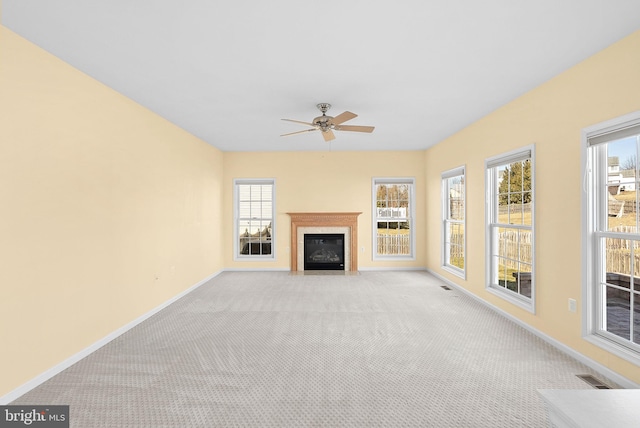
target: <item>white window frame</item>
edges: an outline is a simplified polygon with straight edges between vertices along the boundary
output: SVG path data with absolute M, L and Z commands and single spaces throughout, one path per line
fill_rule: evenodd
M 372 260 L 415 260 L 415 191 L 415 178 L 411 177 L 374 177 L 372 180 Z M 410 230 L 410 254 L 380 255 L 377 252 L 377 225 L 378 221 L 391 221 L 408 221 Z M 409 209 L 407 214 L 407 218 L 402 217 L 386 218 L 378 218 L 376 186 L 379 184 L 405 184 L 409 185 Z
M 636 365 L 640 365 L 640 345 L 620 338 L 600 328 L 603 323 L 603 309 L 602 292 L 599 279 L 606 268 L 603 268 L 604 258 L 599 242 L 604 237 L 615 235 L 627 239 L 640 240 L 640 233 L 628 233 L 623 236 L 619 233 L 606 231 L 607 227 L 602 227 L 603 217 L 608 215 L 607 202 L 602 200 L 601 192 L 597 191 L 598 186 L 602 184 L 601 177 L 606 176 L 607 160 L 602 143 L 624 138 L 630 131 L 632 135 L 640 128 L 640 110 L 626 115 L 584 128 L 581 135 L 582 193 L 582 299 L 582 334 L 584 339 L 593 344 Z
M 466 280 L 466 268 L 467 264 L 466 253 L 466 187 L 465 166 L 461 166 L 449 170 L 442 173 L 441 177 L 442 181 L 442 206 L 441 263 L 443 269 Z M 465 232 L 463 236 L 462 250 L 464 263 L 463 268 L 450 264 L 448 259 L 450 253 L 448 249 L 449 239 L 448 231 L 451 224 L 460 224 Z M 461 176 L 463 178 L 462 191 L 462 220 L 458 220 L 452 219 L 450 215 L 451 197 L 448 183 L 448 179 Z
M 530 312 L 535 314 L 536 290 L 535 273 L 536 269 L 535 254 L 535 209 L 536 203 L 535 180 L 535 145 L 529 145 L 485 160 L 485 173 L 486 209 L 485 213 L 486 239 L 486 289 L 505 300 Z M 497 266 L 494 256 L 498 251 L 498 243 L 494 236 L 494 228 L 505 227 L 531 231 L 531 250 L 532 254 L 531 269 L 531 298 L 515 292 L 494 283 L 495 273 Z M 531 211 L 531 225 L 505 224 L 498 223 L 498 180 L 496 168 L 530 158 L 531 166 L 531 189 L 533 205 Z
M 272 178 L 256 178 L 252 179 L 233 179 L 234 191 L 234 243 L 233 248 L 235 261 L 275 261 L 276 257 L 276 238 L 277 234 L 276 229 L 276 207 L 276 180 Z M 264 255 L 256 254 L 252 254 L 248 255 L 240 254 L 239 241 L 240 218 L 239 207 L 239 185 L 251 185 L 253 184 L 258 185 L 272 185 L 272 199 L 271 204 L 272 208 L 271 217 L 271 254 Z

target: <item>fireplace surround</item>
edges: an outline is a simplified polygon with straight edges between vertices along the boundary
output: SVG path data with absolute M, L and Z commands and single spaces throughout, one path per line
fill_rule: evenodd
M 361 212 L 312 212 L 310 213 L 287 213 L 291 218 L 291 244 L 290 248 L 291 260 L 291 271 L 304 271 L 304 234 L 344 234 L 344 271 L 350 271 L 357 272 L 357 256 L 358 252 L 357 233 L 357 219 Z

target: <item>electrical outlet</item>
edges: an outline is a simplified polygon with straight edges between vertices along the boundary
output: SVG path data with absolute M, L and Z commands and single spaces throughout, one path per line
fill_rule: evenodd
M 576 302 L 576 300 L 571 298 L 569 298 L 568 301 L 568 308 L 570 312 L 574 312 L 575 313 L 577 309 Z

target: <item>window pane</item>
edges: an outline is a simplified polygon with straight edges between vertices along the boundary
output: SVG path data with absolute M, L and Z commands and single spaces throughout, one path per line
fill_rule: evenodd
M 271 254 L 272 244 L 271 246 L 271 241 L 264 241 L 266 242 L 261 242 L 261 254 L 265 255 L 269 255 Z
M 634 301 L 633 304 L 634 309 L 633 314 L 633 340 L 636 344 L 640 344 L 640 293 L 634 293 L 633 296 Z
M 623 139 L 607 143 L 607 180 L 606 187 L 608 226 L 608 230 L 632 233 L 636 233 L 637 221 L 637 196 L 636 192 L 637 186 L 637 137 L 628 137 Z
M 448 179 L 447 182 L 448 209 L 448 213 L 449 218 L 457 220 L 464 220 L 464 181 L 462 176 L 457 176 Z
M 519 261 L 529 265 L 533 262 L 532 243 L 532 235 L 531 231 L 525 230 L 518 230 L 518 248 L 519 254 L 518 259 Z M 531 270 L 526 271 L 531 273 Z
M 497 285 L 506 288 L 515 288 L 515 282 L 513 281 L 513 277 L 509 274 L 509 270 L 507 266 L 507 261 L 502 257 L 497 257 Z
M 451 261 L 451 265 L 455 266 L 461 269 L 464 269 L 465 267 L 464 251 L 464 247 L 460 246 L 457 246 L 453 248 L 453 256 Z
M 631 314 L 630 307 L 630 293 L 615 287 L 606 286 L 606 322 L 605 327 L 607 331 L 620 337 L 627 340 L 630 340 L 630 318 Z
M 508 254 L 512 256 L 517 255 L 517 232 L 506 228 L 498 228 L 498 255 L 502 257 L 507 257 Z
M 398 198 L 399 206 L 402 207 L 407 207 L 409 202 L 409 186 L 405 184 L 403 184 L 398 186 Z
M 527 160 L 522 163 L 521 191 L 530 193 L 532 190 L 532 183 L 531 164 L 531 160 Z M 524 203 L 530 202 L 525 199 Z
M 463 269 L 464 267 L 464 238 L 462 230 L 461 225 L 454 225 L 449 236 L 449 241 L 450 243 L 447 248 L 447 263 L 453 266 Z
M 250 200 L 250 186 L 248 185 L 239 185 L 238 188 L 239 201 L 245 201 Z
M 251 199 L 254 200 L 259 200 L 261 199 L 261 195 L 262 187 L 261 185 L 251 185 L 250 187 Z
M 607 283 L 624 286 L 625 288 L 629 288 L 631 269 L 631 247 L 634 241 L 618 238 L 604 238 L 605 248 L 604 247 L 606 262 L 606 279 Z
M 387 206 L 386 202 L 387 198 L 387 186 L 378 184 L 377 186 L 376 184 L 376 206 L 380 208 L 383 208 Z
M 272 198 L 273 192 L 273 186 L 271 185 L 262 185 L 261 188 L 262 200 L 265 201 L 270 201 L 274 198 Z
M 387 199 L 391 201 L 395 201 L 398 200 L 398 186 L 396 185 L 385 185 L 386 188 L 387 186 Z
M 526 225 L 532 225 L 532 216 L 533 196 L 533 192 L 524 192 L 523 195 L 522 213 L 521 222 L 519 223 Z
M 455 223 L 451 225 L 451 237 L 450 239 L 453 244 L 461 246 L 464 242 L 464 238 L 463 225 L 458 223 Z
M 250 202 L 246 201 L 240 201 L 239 206 L 239 217 L 242 218 L 250 218 L 250 212 L 251 214 L 250 206 Z
M 447 265 L 451 264 L 451 246 L 449 242 L 445 242 L 444 247 L 444 264 Z
M 252 218 L 260 218 L 262 213 L 261 210 L 261 202 L 259 201 L 252 201 L 250 204 L 250 213 L 249 217 Z
M 508 193 L 503 195 L 499 196 L 498 201 L 498 218 L 495 220 L 499 223 L 504 224 L 510 224 L 510 202 Z
M 250 235 L 248 231 L 248 230 L 249 229 L 242 226 L 239 229 L 238 238 L 239 236 L 239 246 L 238 246 L 240 254 L 249 254 Z
M 455 220 L 460 220 L 460 221 L 464 220 L 464 200 L 462 196 L 458 198 L 452 198 L 450 204 L 451 214 L 451 218 Z
M 518 293 L 522 295 L 530 298 L 531 296 L 532 273 L 532 269 L 531 264 L 524 263 L 520 263 L 518 271 L 513 275 L 517 278 L 518 284 Z

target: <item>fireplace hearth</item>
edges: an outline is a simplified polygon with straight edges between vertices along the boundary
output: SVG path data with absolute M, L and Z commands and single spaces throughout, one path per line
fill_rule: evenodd
M 344 249 L 344 242 L 345 244 L 344 234 L 321 234 L 304 234 L 304 270 L 345 270 Z

